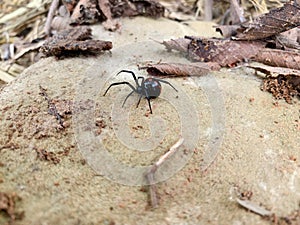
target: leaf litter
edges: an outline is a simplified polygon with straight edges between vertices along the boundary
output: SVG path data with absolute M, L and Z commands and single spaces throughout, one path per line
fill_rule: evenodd
M 298 74 L 300 70 L 299 38 L 291 40 L 286 31 L 297 28 L 300 24 L 300 9 L 296 2 L 290 1 L 282 6 L 274 9 L 257 17 L 251 22 L 242 22 L 241 24 L 227 25 L 223 25 L 215 28 L 226 37 L 222 38 L 209 38 L 185 36 L 184 38 L 174 39 L 162 42 L 168 51 L 175 50 L 181 52 L 185 57 L 194 62 L 211 63 L 217 63 L 220 67 L 234 67 L 245 62 L 255 61 L 267 65 L 275 67 L 285 67 L 297 72 L 295 76 L 293 72 L 288 74 L 273 73 L 273 76 L 278 77 L 287 76 L 283 78 L 279 78 L 280 82 L 275 81 L 278 78 L 270 77 L 266 77 L 263 83 L 262 90 L 271 92 L 278 99 L 283 98 L 290 104 L 293 96 L 300 96 L 300 87 Z M 150 67 L 149 72 L 153 75 L 172 75 L 180 70 L 177 65 L 162 72 L 157 68 Z M 206 70 L 210 66 L 204 67 L 203 71 L 199 75 L 205 74 Z M 240 10 L 236 6 L 235 11 Z M 180 76 L 187 73 L 180 73 Z M 265 67 L 264 72 L 268 71 Z
M 48 0 L 35 0 L 31 1 L 25 0 L 13 0 L 13 2 L 6 0 L 0 5 L 0 59 L 0 79 L 6 83 L 11 81 L 27 67 L 38 61 L 43 55 L 39 53 L 41 49 L 45 56 L 55 56 L 58 58 L 65 56 L 77 56 L 80 54 L 89 55 L 99 51 L 112 49 L 112 45 L 104 40 L 93 40 L 91 35 L 87 40 L 76 40 L 70 37 L 64 42 L 52 36 L 64 30 L 77 30 L 78 26 L 101 23 L 106 30 L 115 31 L 119 29 L 121 25 L 117 19 L 122 17 L 145 16 L 155 18 L 163 16 L 165 9 L 163 5 L 154 0 L 129 1 L 125 0 L 118 1 L 114 0 L 72 0 L 68 1 Z M 78 52 L 78 54 L 73 53 Z

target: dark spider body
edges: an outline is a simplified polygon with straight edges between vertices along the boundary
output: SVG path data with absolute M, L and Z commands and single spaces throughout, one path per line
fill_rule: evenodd
M 133 71 L 125 70 L 121 70 L 117 75 L 123 72 L 129 73 L 132 75 L 136 85 L 136 87 L 133 86 L 133 85 L 126 81 L 113 83 L 108 87 L 104 94 L 104 96 L 105 96 L 109 89 L 113 86 L 125 84 L 129 86 L 132 90 L 127 96 L 124 101 L 122 105 L 122 107 L 123 107 L 128 98 L 135 92 L 136 93 L 140 95 L 138 102 L 136 107 L 138 107 L 141 99 L 143 96 L 147 99 L 149 107 L 151 113 L 152 115 L 152 110 L 151 106 L 150 99 L 153 99 L 159 96 L 161 92 L 162 86 L 161 87 L 161 82 L 169 85 L 176 91 L 178 90 L 170 83 L 164 80 L 159 79 L 155 78 L 145 78 L 140 76 L 138 77 L 137 78 Z M 138 83 L 139 79 L 141 79 L 141 84 Z

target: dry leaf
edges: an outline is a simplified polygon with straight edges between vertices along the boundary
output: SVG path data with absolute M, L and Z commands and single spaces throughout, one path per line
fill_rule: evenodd
M 264 49 L 255 56 L 255 61 L 263 63 L 272 66 L 284 67 L 292 69 L 300 70 L 300 53 L 289 51 L 273 49 Z
M 252 22 L 245 23 L 241 25 L 241 29 L 238 30 L 238 33 L 235 38 L 238 40 L 258 40 L 266 38 L 280 33 L 296 27 L 300 26 L 300 7 L 291 3 L 287 3 L 283 6 L 269 11 L 269 12 L 258 17 Z
M 103 22 L 103 26 L 104 26 L 106 30 L 114 31 L 118 29 L 120 26 L 117 21 L 114 21 L 112 17 L 110 6 L 109 0 L 98 0 L 98 4 L 100 8 L 100 9 L 106 18 L 106 21 Z
M 188 47 L 191 41 L 192 40 L 190 40 L 186 38 L 179 38 L 177 39 L 173 39 L 166 41 L 164 41 L 160 44 L 162 44 L 166 47 L 168 51 L 175 50 L 176 50 L 183 53 L 187 53 Z
M 291 69 L 282 67 L 274 67 L 261 64 L 262 65 L 254 65 L 250 64 L 248 67 L 256 70 L 266 74 L 267 75 L 273 77 L 277 77 L 280 75 L 285 76 L 289 75 L 300 76 L 300 70 Z
M 264 48 L 265 44 L 264 42 L 254 41 L 237 41 L 227 40 L 213 39 L 197 38 L 189 37 L 191 41 L 188 47 L 188 57 L 194 61 L 209 62 L 215 62 L 222 66 L 233 66 L 237 63 L 247 60 L 255 56 Z
M 207 74 L 209 71 L 214 70 L 219 70 L 220 68 L 219 64 L 213 63 L 195 63 L 191 64 L 171 63 L 160 63 L 156 64 L 149 64 L 147 65 L 148 66 L 142 67 L 142 69 L 146 69 L 149 74 L 153 76 L 199 76 Z

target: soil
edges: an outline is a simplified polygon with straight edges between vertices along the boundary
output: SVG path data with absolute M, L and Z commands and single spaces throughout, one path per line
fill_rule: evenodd
M 277 218 L 284 217 L 299 209 L 300 195 L 300 147 L 299 140 L 300 124 L 299 99 L 292 99 L 292 104 L 276 99 L 269 93 L 261 91 L 262 77 L 255 75 L 254 70 L 241 67 L 213 72 L 203 77 L 165 78 L 178 89 L 178 93 L 164 83 L 160 98 L 152 100 L 153 114 L 150 114 L 146 100 L 142 99 L 139 107 L 135 108 L 138 97 L 132 94 L 122 109 L 121 104 L 131 89 L 125 86 L 114 86 L 105 97 L 103 92 L 111 83 L 125 80 L 133 83 L 131 75 L 125 73 L 115 76 L 122 69 L 133 70 L 139 76 L 146 76 L 146 72 L 137 68 L 147 62 L 164 62 L 185 63 L 189 62 L 181 54 L 167 52 L 157 41 L 189 35 L 216 36 L 210 23 L 194 22 L 187 25 L 164 19 L 155 20 L 138 17 L 121 21 L 121 30 L 115 33 L 103 32 L 102 26 L 93 26 L 94 38 L 113 41 L 113 49 L 96 57 L 80 57 L 58 60 L 52 57 L 43 59 L 27 69 L 15 80 L 3 88 L 0 93 L 0 116 L 2 122 L 0 126 L 0 191 L 7 193 L 15 193 L 20 199 L 15 206 L 15 212 L 24 212 L 24 217 L 11 219 L 5 212 L 0 212 L 0 224 L 159 224 L 271 224 L 270 219 L 262 217 L 241 207 L 235 199 L 239 196 L 245 196 L 253 202 L 271 211 Z M 156 184 L 159 206 L 153 210 L 149 205 L 149 195 L 142 177 L 115 177 L 116 168 L 108 167 L 98 155 L 100 150 L 90 145 L 90 137 L 86 136 L 90 130 L 114 158 L 126 165 L 134 167 L 152 165 L 182 137 L 184 138 L 184 155 L 191 155 L 187 162 L 174 157 L 175 169 L 163 167 L 157 179 L 163 181 Z M 146 152 L 132 151 L 130 144 L 153 150 Z M 62 119 L 62 124 L 50 107 L 53 103 Z M 41 94 L 41 87 L 46 92 L 51 104 Z M 128 133 L 134 136 L 126 138 Z M 164 175 L 163 169 L 169 172 Z

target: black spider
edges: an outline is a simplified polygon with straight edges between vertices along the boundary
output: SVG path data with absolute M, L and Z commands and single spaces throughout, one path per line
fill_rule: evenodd
M 162 89 L 160 82 L 165 83 L 169 85 L 176 91 L 178 90 L 170 83 L 164 80 L 153 78 L 146 78 L 139 76 L 137 79 L 134 73 L 134 72 L 127 70 L 121 70 L 117 75 L 123 72 L 124 72 L 132 74 L 134 80 L 136 84 L 136 89 L 133 85 L 126 81 L 113 83 L 108 87 L 103 96 L 105 96 L 109 89 L 113 86 L 124 84 L 128 85 L 132 90 L 127 96 L 124 101 L 122 105 L 122 107 L 123 107 L 127 99 L 135 92 L 140 95 L 138 102 L 136 107 L 138 107 L 141 99 L 143 96 L 147 99 L 149 106 L 151 114 L 152 114 L 152 110 L 150 100 L 159 96 L 161 92 L 161 87 Z M 141 83 L 140 85 L 138 81 L 140 79 L 141 79 Z

